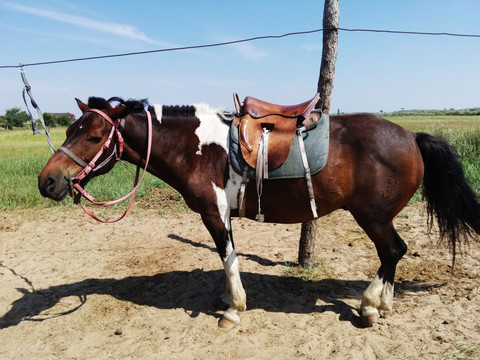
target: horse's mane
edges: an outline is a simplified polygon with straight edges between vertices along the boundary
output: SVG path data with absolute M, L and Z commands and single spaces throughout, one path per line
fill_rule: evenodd
M 177 106 L 179 105 L 171 106 L 165 106 L 165 104 L 162 108 L 162 115 L 164 116 L 179 117 L 191 117 L 195 116 L 196 109 L 193 105 L 189 105 Z
M 107 100 L 103 98 L 97 97 L 90 97 L 88 101 L 88 106 L 95 109 L 104 110 L 110 108 L 113 101 L 125 106 L 128 110 L 128 113 L 143 113 L 148 105 L 148 100 L 144 99 L 138 100 L 130 99 L 126 101 L 121 98 L 117 97 L 113 97 Z
M 135 100 L 134 99 L 124 100 L 118 97 L 112 97 L 107 100 L 100 97 L 90 97 L 88 100 L 88 107 L 100 110 L 105 110 L 111 108 L 113 102 L 126 107 L 126 114 L 140 113 L 144 113 L 147 108 L 151 113 L 155 113 L 154 107 L 150 106 L 147 99 Z M 210 108 L 207 104 L 196 104 L 194 105 L 181 105 L 183 106 L 176 105 L 162 106 L 162 116 L 173 117 L 195 117 L 198 113 L 219 114 L 224 121 L 228 120 L 219 110 Z

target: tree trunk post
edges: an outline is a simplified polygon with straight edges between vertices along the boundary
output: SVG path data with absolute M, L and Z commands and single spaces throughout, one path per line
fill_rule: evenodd
M 337 57 L 338 30 L 339 24 L 339 0 L 325 0 L 323 19 L 323 43 L 321 67 L 317 90 L 320 94 L 320 99 L 316 106 L 317 109 L 321 109 L 323 113 L 328 114 L 330 110 L 331 96 L 333 88 L 333 83 L 335 75 L 335 65 Z M 310 222 L 302 223 L 298 257 L 298 261 L 301 266 L 308 269 L 313 268 L 314 264 L 315 243 L 317 231 L 316 220 Z

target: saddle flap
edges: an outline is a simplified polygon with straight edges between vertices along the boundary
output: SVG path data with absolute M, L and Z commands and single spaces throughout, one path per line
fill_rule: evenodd
M 256 164 L 258 155 L 260 142 L 265 129 L 269 130 L 268 159 L 268 169 L 272 170 L 277 168 L 283 164 L 287 158 L 290 151 L 291 144 L 296 133 L 296 118 L 286 119 L 273 115 L 262 118 L 261 122 L 249 115 L 245 115 L 240 121 L 239 130 L 239 142 L 241 146 L 241 151 L 245 160 L 252 168 L 256 168 Z
M 237 111 L 241 116 L 237 117 L 237 122 L 239 130 L 239 141 L 243 157 L 249 166 L 256 168 L 257 159 L 259 151 L 259 146 L 265 130 L 268 131 L 268 171 L 273 170 L 281 166 L 286 160 L 290 152 L 291 145 L 296 134 L 297 125 L 310 115 L 319 98 L 319 93 L 312 99 L 301 104 L 285 106 L 272 104 L 252 97 L 246 97 L 240 111 L 238 111 L 238 95 L 234 93 L 234 100 Z

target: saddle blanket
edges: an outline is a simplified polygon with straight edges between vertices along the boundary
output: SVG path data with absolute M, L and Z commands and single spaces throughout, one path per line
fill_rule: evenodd
M 329 145 L 329 117 L 323 113 L 321 117 L 318 121 L 316 127 L 302 133 L 306 150 L 307 158 L 312 176 L 321 171 L 327 162 Z M 295 136 L 291 146 L 290 152 L 284 164 L 268 173 L 268 179 L 305 178 L 305 169 L 302 161 L 298 136 Z M 242 175 L 245 168 L 247 169 L 247 177 L 250 179 L 255 179 L 255 169 L 249 166 L 242 157 L 239 141 L 239 132 L 233 120 L 230 131 L 229 160 L 235 172 Z

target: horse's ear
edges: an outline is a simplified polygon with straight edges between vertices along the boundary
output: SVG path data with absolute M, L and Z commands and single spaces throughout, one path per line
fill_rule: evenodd
M 126 106 L 122 105 L 120 105 L 113 108 L 109 109 L 105 111 L 112 119 L 117 119 L 122 118 L 127 110 Z
M 82 112 L 82 113 L 86 111 L 88 109 L 88 105 L 84 103 L 80 100 L 77 98 L 75 98 L 76 101 L 78 106 Z

